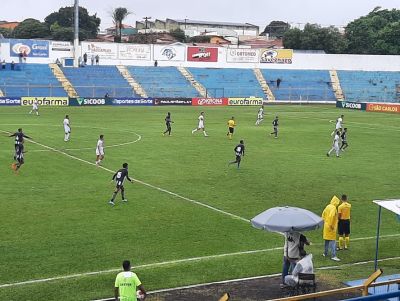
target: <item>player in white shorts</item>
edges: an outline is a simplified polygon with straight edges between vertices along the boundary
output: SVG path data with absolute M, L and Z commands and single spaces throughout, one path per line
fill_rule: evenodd
M 204 121 L 204 112 L 201 112 L 199 117 L 198 118 L 198 124 L 197 128 L 192 130 L 192 134 L 193 134 L 197 131 L 202 130 L 205 137 L 209 137 L 208 136 L 205 130 Z
M 257 117 L 257 119 L 255 125 L 259 125 L 263 120 L 264 114 L 264 106 L 261 106 L 261 107 L 258 112 Z
M 39 116 L 38 107 L 38 101 L 36 97 L 32 104 L 32 109 L 29 113 L 29 114 L 36 113 L 37 116 Z
M 328 151 L 327 156 L 329 157 L 332 152 L 335 151 L 336 155 L 336 157 L 339 157 L 339 153 L 340 149 L 339 147 L 340 135 L 340 131 L 336 131 L 336 133 L 334 137 L 332 148 Z
M 71 133 L 71 129 L 69 117 L 70 116 L 66 115 L 64 121 L 63 119 L 63 123 L 65 135 L 64 141 L 66 142 L 69 141 L 70 133 Z
M 337 131 L 342 131 L 343 123 L 343 121 L 344 115 L 342 115 L 336 120 L 336 124 L 335 129 L 331 134 L 332 137 Z
M 96 165 L 100 165 L 101 161 L 103 160 L 105 155 L 104 150 L 104 135 L 100 135 L 99 139 L 97 143 L 96 152 Z

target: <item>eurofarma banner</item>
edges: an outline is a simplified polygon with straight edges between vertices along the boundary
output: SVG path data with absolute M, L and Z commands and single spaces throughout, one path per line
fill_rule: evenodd
M 262 49 L 260 53 L 260 63 L 264 63 L 283 64 L 292 64 L 293 56 L 293 50 L 291 49 Z
M 154 60 L 163 61 L 184 61 L 185 59 L 185 54 L 186 48 L 185 46 L 173 45 L 154 45 L 153 52 L 153 56 Z
M 24 106 L 30 106 L 36 101 L 38 102 L 39 106 L 68 106 L 69 104 L 69 98 L 67 97 L 22 97 L 21 100 L 21 105 Z
M 49 58 L 49 41 L 36 40 L 14 39 L 10 39 L 10 57 L 19 57 L 21 53 L 26 57 L 39 58 Z

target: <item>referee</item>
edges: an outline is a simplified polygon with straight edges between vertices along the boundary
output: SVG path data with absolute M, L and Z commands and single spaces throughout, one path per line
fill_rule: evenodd
M 350 219 L 351 205 L 347 200 L 347 195 L 342 195 L 341 200 L 342 200 L 342 204 L 338 207 L 338 226 L 339 242 L 339 246 L 338 250 L 343 250 L 343 246 L 345 251 L 346 250 L 347 250 L 349 246 L 350 237 Z
M 135 301 L 139 298 L 140 299 L 146 299 L 147 294 L 141 282 L 135 273 L 131 272 L 131 265 L 129 260 L 125 260 L 122 265 L 124 270 L 118 274 L 115 281 L 115 301 Z

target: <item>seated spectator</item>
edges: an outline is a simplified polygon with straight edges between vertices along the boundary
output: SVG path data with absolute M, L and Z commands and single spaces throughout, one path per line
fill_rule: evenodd
M 312 258 L 312 254 L 309 254 L 304 257 L 299 261 L 296 264 L 293 270 L 291 275 L 289 275 L 285 276 L 285 284 L 289 286 L 294 287 L 298 284 L 299 280 L 299 276 L 297 276 L 301 273 L 309 274 L 313 274 L 314 272 Z
M 5 60 L 3 60 L 1 66 L 2 64 L 2 68 L 3 70 L 6 69 L 6 64 Z

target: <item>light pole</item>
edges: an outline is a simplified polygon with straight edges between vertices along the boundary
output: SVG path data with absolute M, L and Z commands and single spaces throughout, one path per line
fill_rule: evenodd
M 152 19 L 150 18 L 152 17 L 143 17 L 143 18 L 145 21 L 145 28 L 146 42 L 147 44 L 147 32 L 148 20 Z
M 79 0 L 75 0 L 74 5 L 74 67 L 79 67 L 79 22 Z

